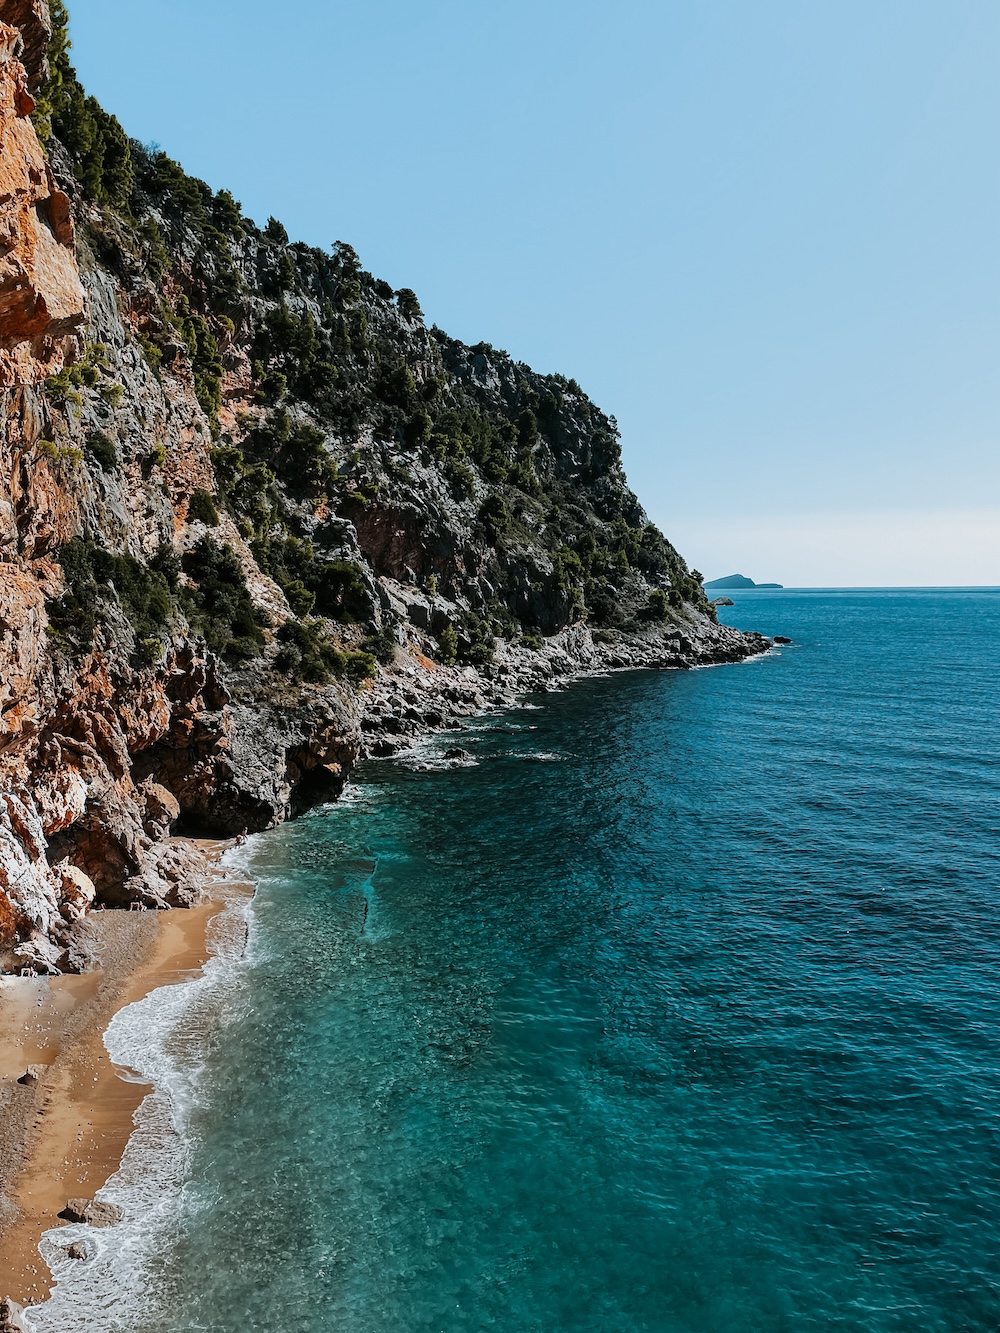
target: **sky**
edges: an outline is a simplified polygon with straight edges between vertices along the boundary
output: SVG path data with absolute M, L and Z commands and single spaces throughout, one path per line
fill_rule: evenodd
M 469 342 L 488 341 L 542 371 L 571 375 L 619 422 L 628 478 L 653 519 L 708 579 L 735 572 L 792 586 L 1000 585 L 1000 7 L 995 0 L 677 0 L 301 0 L 281 8 L 258 0 L 69 0 L 75 61 L 83 82 L 138 140 L 154 142 L 215 188 L 230 188 L 258 223 L 277 215 L 294 238 L 325 247 L 347 239 L 376 276 L 417 291 L 428 321 Z

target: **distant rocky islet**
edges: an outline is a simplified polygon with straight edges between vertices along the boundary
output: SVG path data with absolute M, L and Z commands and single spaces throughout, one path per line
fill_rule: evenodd
M 782 589 L 784 585 L 777 583 L 757 583 L 753 580 L 741 574 L 735 574 L 705 582 L 703 586 L 707 590 L 722 589 L 726 590 L 759 588 L 760 589 Z

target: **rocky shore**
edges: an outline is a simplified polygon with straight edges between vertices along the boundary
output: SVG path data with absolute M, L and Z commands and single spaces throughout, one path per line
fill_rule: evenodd
M 584 675 L 623 670 L 674 670 L 736 662 L 770 650 L 771 641 L 759 635 L 748 635 L 714 623 L 690 623 L 682 628 L 676 625 L 641 635 L 615 635 L 598 642 L 586 626 L 572 626 L 534 650 L 506 644 L 499 646 L 489 668 L 445 670 L 426 656 L 417 644 L 397 661 L 392 671 L 382 671 L 366 699 L 361 718 L 360 757 L 385 757 L 395 753 L 430 731 L 447 730 L 486 710 L 513 707 L 521 696 L 559 688 Z

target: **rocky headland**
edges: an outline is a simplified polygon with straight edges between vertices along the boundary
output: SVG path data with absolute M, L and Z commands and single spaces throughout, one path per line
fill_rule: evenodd
M 266 828 L 339 793 L 359 756 L 391 754 L 420 734 L 584 671 L 637 667 L 680 668 L 739 659 L 768 648 L 767 640 L 719 626 L 700 579 L 645 516 L 622 473 L 616 426 L 570 378 L 538 374 L 485 343 L 470 347 L 425 324 L 416 296 L 372 277 L 345 242 L 326 252 L 290 240 L 277 220 L 256 226 L 227 191 L 215 193 L 163 154 L 151 155 L 82 90 L 72 66 L 62 0 L 0 0 L 0 969 L 52 973 L 81 968 L 80 923 L 94 906 L 163 908 L 192 902 L 201 868 L 184 834 L 225 837 Z

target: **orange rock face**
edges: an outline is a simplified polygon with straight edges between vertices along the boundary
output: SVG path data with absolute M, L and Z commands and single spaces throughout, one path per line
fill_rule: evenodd
M 29 90 L 34 91 L 44 82 L 48 75 L 47 50 L 52 31 L 46 0 L 2 0 L 0 7 L 0 20 L 19 31 L 24 45 L 19 58 L 26 71 Z
M 61 368 L 63 353 L 62 340 L 83 323 L 85 301 L 74 252 L 74 233 L 69 200 L 57 186 L 30 118 L 35 106 L 25 65 L 26 40 L 21 28 L 0 22 L 0 386 L 37 383 Z M 47 29 L 38 0 L 7 1 L 0 11 L 6 17 L 17 11 L 24 20 L 33 69 L 39 74 Z

